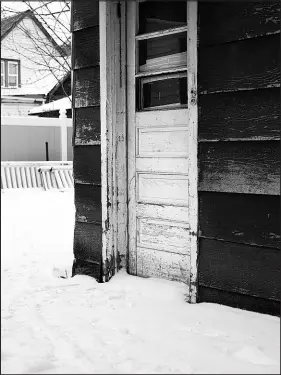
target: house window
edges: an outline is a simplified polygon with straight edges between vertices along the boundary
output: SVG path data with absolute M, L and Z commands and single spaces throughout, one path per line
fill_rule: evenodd
M 5 68 L 4 61 L 1 61 L 1 87 L 4 87 L 5 85 Z
M 5 59 L 1 60 L 1 87 L 14 88 L 16 88 L 20 86 L 20 68 L 19 61 L 17 60 L 8 60 Z
M 136 45 L 137 63 L 136 72 L 137 104 L 138 110 L 144 110 L 187 107 L 187 5 L 185 1 L 143 1 L 138 3 L 138 24 L 139 28 L 136 37 Z

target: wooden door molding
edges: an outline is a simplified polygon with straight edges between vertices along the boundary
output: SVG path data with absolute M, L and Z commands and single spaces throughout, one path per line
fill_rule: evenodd
M 108 281 L 121 267 L 126 267 L 127 249 L 127 171 L 126 154 L 127 150 L 126 127 L 126 74 L 125 70 L 126 52 L 126 39 L 125 24 L 126 2 L 116 1 L 99 1 L 100 23 L 100 88 L 101 132 L 101 163 L 102 197 L 102 225 L 103 231 L 102 235 L 103 281 Z
M 188 168 L 189 176 L 193 176 L 189 180 L 189 207 L 190 229 L 190 284 L 189 303 L 196 303 L 197 297 L 197 282 L 198 260 L 198 169 L 197 160 L 198 138 L 198 128 L 197 77 L 197 67 L 198 63 L 197 52 L 197 26 L 198 4 L 197 2 L 189 1 L 187 3 L 187 82 L 188 86 L 187 90 L 188 102 L 188 121 L 189 127 L 188 138 L 189 150 L 190 154 Z

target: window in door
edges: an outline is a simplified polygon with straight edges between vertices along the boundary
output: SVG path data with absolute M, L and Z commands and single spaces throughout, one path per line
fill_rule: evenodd
M 144 110 L 178 108 L 187 106 L 187 6 L 185 1 L 144 1 L 138 3 L 138 33 L 136 36 L 136 77 L 137 99 L 137 108 L 139 111 Z

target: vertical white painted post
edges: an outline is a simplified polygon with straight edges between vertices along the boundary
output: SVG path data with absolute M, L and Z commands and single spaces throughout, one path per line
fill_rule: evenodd
M 187 1 L 187 55 L 188 107 L 188 125 L 189 131 L 188 135 L 189 155 L 189 161 L 188 165 L 189 175 L 189 210 L 190 232 L 190 284 L 189 303 L 196 303 L 197 297 L 197 293 L 198 243 L 198 177 L 197 154 L 198 141 L 197 137 L 198 125 L 197 89 L 197 13 L 198 11 L 197 2 Z
M 107 52 L 109 48 L 108 43 L 109 43 L 108 32 L 108 10 L 110 6 L 109 2 L 105 1 L 99 1 L 99 18 L 100 52 L 100 110 L 101 132 L 101 172 L 102 190 L 101 194 L 102 202 L 102 260 L 104 264 L 107 257 L 107 253 L 111 243 L 109 234 L 111 222 L 110 217 L 111 204 L 110 187 L 110 170 L 111 172 L 110 163 L 110 133 L 108 121 L 107 121 L 112 115 L 109 99 L 111 99 L 106 96 L 110 94 L 109 86 L 108 65 L 109 64 L 108 60 L 109 56 Z M 103 282 L 106 282 L 105 277 L 103 274 Z
M 61 157 L 61 161 L 67 161 L 67 119 L 66 110 L 67 109 L 63 108 L 59 110 L 60 114 L 59 116 L 60 126 L 60 145 Z

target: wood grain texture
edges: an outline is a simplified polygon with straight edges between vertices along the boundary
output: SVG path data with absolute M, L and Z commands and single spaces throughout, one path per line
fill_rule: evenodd
M 75 109 L 74 116 L 75 127 L 76 131 L 75 138 L 75 145 L 95 145 L 100 143 L 100 107 L 99 106 L 95 107 L 91 107 L 79 108 Z
M 127 125 L 127 146 L 128 174 L 127 178 L 128 182 L 128 272 L 133 275 L 137 275 L 137 261 L 136 238 L 136 208 L 137 208 L 135 191 L 136 185 L 136 167 L 135 163 L 136 147 L 136 140 L 135 127 L 138 122 L 141 123 L 138 115 L 143 116 L 139 113 L 136 113 L 136 100 L 134 99 L 136 94 L 136 84 L 134 76 L 135 74 L 136 56 L 135 51 L 136 46 L 135 37 L 137 33 L 136 27 L 137 23 L 136 16 L 137 10 L 136 6 L 137 2 L 127 2 L 127 18 L 126 23 L 127 45 L 127 62 L 126 60 L 127 68 Z M 153 125 L 154 119 L 152 115 L 152 122 L 147 117 L 147 123 Z M 143 120 L 142 124 L 146 122 Z
M 76 183 L 81 183 L 99 185 L 101 184 L 101 155 L 100 146 L 96 145 L 97 146 L 75 146 L 74 150 L 73 169 L 74 179 Z
M 199 73 L 198 77 L 200 93 L 205 93 L 227 91 L 233 91 L 247 89 L 270 87 L 280 85 L 280 35 L 270 35 L 262 37 L 212 46 L 208 47 L 201 47 L 199 50 Z
M 75 31 L 83 29 L 90 27 L 99 25 L 99 0 L 80 0 L 72 3 L 72 21 L 71 23 L 72 27 L 71 31 Z
M 227 2 L 213 2 L 209 3 L 199 2 L 200 34 L 200 45 L 206 45 L 215 44 L 261 36 L 272 33 L 280 32 L 280 1 L 246 2 L 229 1 Z
M 198 302 L 216 303 L 229 306 L 236 308 L 253 311 L 261 313 L 268 314 L 276 316 L 280 316 L 280 301 L 276 301 L 267 299 L 254 297 L 237 293 L 229 292 L 213 288 L 198 286 Z
M 74 106 L 76 108 L 94 106 L 98 106 L 100 103 L 100 69 L 98 65 L 94 67 L 86 68 L 75 70 L 73 72 L 73 84 Z
M 190 281 L 190 274 L 189 270 L 190 258 L 188 255 L 184 255 L 175 253 L 171 253 L 164 251 L 157 251 L 149 249 L 138 247 L 137 250 L 137 275 L 141 277 L 153 277 L 166 279 L 174 281 L 179 281 L 189 285 Z M 189 291 L 187 289 L 187 294 Z M 129 256 L 131 255 L 129 252 Z
M 186 255 L 190 255 L 190 245 L 189 241 L 190 231 L 190 225 L 186 223 L 170 222 L 166 220 L 159 220 L 144 218 L 137 218 L 137 246 L 142 247 L 148 249 L 171 252 Z
M 199 285 L 209 287 L 220 289 L 229 292 L 233 292 L 267 299 L 280 300 L 281 251 L 277 249 L 239 244 L 217 240 L 205 239 L 200 238 L 199 265 Z
M 188 220 L 189 212 L 188 207 L 182 207 L 170 206 L 146 204 L 138 204 L 136 210 L 136 216 L 140 218 L 145 218 L 149 217 L 154 219 L 173 220 L 179 222 L 187 222 Z
M 98 264 L 101 264 L 101 241 L 102 229 L 101 225 L 98 225 L 86 223 L 77 222 L 75 223 L 74 238 L 74 254 L 75 258 L 82 259 L 86 261 Z
M 158 204 L 162 205 L 181 206 L 188 206 L 189 201 L 188 196 L 189 180 L 187 175 L 162 174 L 156 172 L 152 173 L 137 173 L 136 194 L 137 203 Z
M 187 34 L 188 38 L 187 47 L 187 71 L 188 91 L 187 95 L 188 103 L 188 139 L 189 151 L 188 164 L 189 184 L 188 188 L 189 202 L 189 219 L 190 231 L 189 235 L 190 257 L 190 278 L 189 282 L 190 286 L 189 299 L 188 299 L 190 303 L 196 303 L 197 295 L 198 253 L 198 240 L 197 236 L 198 228 L 198 85 L 197 81 L 198 73 L 198 3 L 189 1 L 191 2 L 187 2 Z
M 80 222 L 84 222 L 96 224 L 102 224 L 101 199 L 101 186 L 96 186 L 79 184 L 75 184 L 75 199 L 76 217 L 76 221 Z
M 280 88 L 265 89 L 205 95 L 199 95 L 199 140 L 217 140 L 240 139 L 259 139 L 263 138 L 280 139 L 280 124 L 281 120 L 280 111 Z
M 199 143 L 199 190 L 204 191 L 211 191 L 237 193 L 276 195 L 280 195 L 280 154 L 278 141 L 262 141 L 258 142 L 233 142 Z
M 84 68 L 99 65 L 100 58 L 99 53 L 99 25 L 87 28 L 75 32 L 73 36 L 73 69 Z
M 199 204 L 200 210 L 199 214 L 200 232 L 200 237 L 205 237 L 240 243 L 260 245 L 269 247 L 280 248 L 280 198 L 277 196 L 270 196 L 250 194 L 237 194 L 206 192 L 201 192 L 199 196 Z

